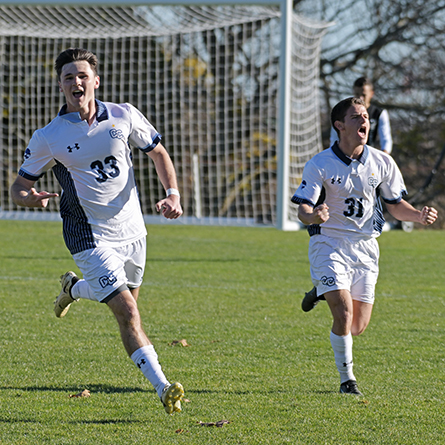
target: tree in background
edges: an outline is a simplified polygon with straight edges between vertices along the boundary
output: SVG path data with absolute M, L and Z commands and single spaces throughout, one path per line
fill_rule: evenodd
M 352 84 L 357 77 L 366 76 L 374 81 L 375 92 L 374 101 L 389 111 L 394 142 L 393 155 L 401 167 L 411 196 L 424 184 L 440 154 L 445 143 L 445 90 L 443 86 L 445 71 L 445 0 L 294 0 L 295 10 L 302 15 L 332 23 L 325 38 L 322 53 L 320 74 L 322 102 L 324 111 L 322 118 L 324 146 L 329 145 L 329 110 L 338 101 L 352 94 Z M 445 160 L 431 184 L 425 191 L 423 199 L 438 207 L 443 216 L 445 209 Z

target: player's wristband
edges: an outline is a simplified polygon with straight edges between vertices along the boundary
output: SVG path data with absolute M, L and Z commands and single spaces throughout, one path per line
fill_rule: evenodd
M 179 197 L 180 197 L 180 194 L 178 190 L 173 188 L 170 188 L 166 190 L 167 197 L 171 195 L 175 195 Z

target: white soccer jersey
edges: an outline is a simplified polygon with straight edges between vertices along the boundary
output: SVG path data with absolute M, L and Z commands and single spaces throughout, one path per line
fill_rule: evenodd
M 115 104 L 96 101 L 97 107 L 96 119 L 91 126 L 76 113 L 66 113 L 66 106 L 62 107 L 57 117 L 45 127 L 35 132 L 25 152 L 25 160 L 18 173 L 25 178 L 36 181 L 51 167 L 63 189 L 60 202 L 60 210 L 63 221 L 64 238 L 68 248 L 72 254 L 103 245 L 116 246 L 127 244 L 146 235 L 146 230 L 141 210 L 135 182 L 130 146 L 136 147 L 147 153 L 159 143 L 161 138 L 158 132 L 136 108 L 129 104 Z
M 366 145 L 362 155 L 359 160 L 349 158 L 340 149 L 335 142 L 333 146 L 316 155 L 304 167 L 302 182 L 292 198 L 292 202 L 299 204 L 306 203 L 313 206 L 324 202 L 328 205 L 330 217 L 325 223 L 308 227 L 310 234 L 321 233 L 335 237 L 353 237 L 357 235 L 361 237 L 377 237 L 381 232 L 385 221 L 382 212 L 379 196 L 386 202 L 390 204 L 397 204 L 407 192 L 401 173 L 392 157 L 381 151 Z

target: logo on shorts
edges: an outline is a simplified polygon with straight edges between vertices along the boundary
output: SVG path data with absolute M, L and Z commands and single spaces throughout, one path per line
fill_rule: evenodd
M 113 285 L 117 280 L 117 278 L 112 274 L 108 275 L 110 276 L 103 276 L 99 278 L 99 284 L 100 284 L 102 288 L 104 288 L 110 285 Z
M 321 281 L 322 284 L 330 287 L 335 285 L 335 278 L 333 277 L 329 277 L 323 276 L 320 281 Z

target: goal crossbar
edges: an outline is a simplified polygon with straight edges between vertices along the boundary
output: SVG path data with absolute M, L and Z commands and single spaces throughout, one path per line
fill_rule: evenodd
M 143 1 L 127 0 L 93 0 L 86 2 L 80 0 L 75 3 L 76 8 L 85 5 L 92 7 L 112 7 L 116 4 L 120 7 L 147 6 L 198 6 L 207 6 L 211 7 L 222 6 L 272 6 L 279 7 L 281 17 L 280 21 L 279 70 L 278 77 L 276 141 L 277 162 L 276 167 L 276 184 L 275 211 L 271 223 L 279 229 L 284 230 L 299 228 L 299 224 L 295 217 L 289 209 L 289 203 L 290 185 L 289 180 L 292 167 L 292 157 L 289 150 L 292 143 L 291 138 L 291 125 L 298 126 L 298 122 L 292 123 L 293 108 L 300 108 L 301 104 L 293 104 L 291 89 L 296 79 L 292 69 L 292 52 L 298 51 L 292 44 L 292 34 L 295 21 L 298 20 L 292 10 L 292 0 L 243 0 L 239 1 L 223 0 L 216 1 L 173 0 L 153 1 L 147 0 Z M 67 0 L 13 0 L 0 0 L 0 6 L 72 7 L 73 3 Z M 314 39 L 320 41 L 327 24 L 311 23 L 312 28 L 317 28 L 318 36 Z M 316 151 L 320 150 L 320 136 L 315 134 L 313 145 Z M 295 168 L 301 170 L 301 160 Z M 313 51 L 318 51 L 316 46 Z M 302 91 L 303 95 L 308 93 Z M 315 120 L 319 119 L 314 115 Z
M 82 0 L 76 0 L 75 5 L 78 6 L 139 6 L 143 5 L 184 6 L 222 6 L 226 5 L 233 6 L 235 5 L 240 6 L 244 5 L 248 6 L 265 5 L 269 6 L 286 4 L 289 0 L 243 0 L 239 1 L 235 0 L 219 0 L 215 1 L 209 0 L 162 0 L 164 1 L 156 0 L 94 0 L 90 1 Z M 72 0 L 1 0 L 0 5 L 23 6 L 29 5 L 30 6 L 62 6 L 73 5 Z

